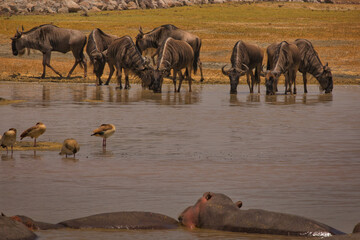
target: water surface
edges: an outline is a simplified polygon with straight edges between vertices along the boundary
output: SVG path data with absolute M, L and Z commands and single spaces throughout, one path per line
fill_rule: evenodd
M 263 88 L 261 94 L 249 94 L 247 86 L 239 86 L 237 95 L 229 95 L 230 86 L 224 85 L 194 85 L 192 93 L 188 93 L 186 82 L 181 93 L 173 93 L 172 85 L 164 86 L 162 94 L 155 94 L 134 84 L 129 91 L 115 89 L 115 85 L 99 87 L 85 84 L 33 83 L 12 83 L 2 82 L 0 86 L 0 96 L 7 99 L 20 99 L 26 102 L 0 107 L 0 129 L 1 133 L 12 127 L 18 129 L 18 136 L 27 128 L 39 121 L 46 123 L 47 131 L 38 141 L 62 142 L 66 138 L 73 137 L 80 143 L 81 149 L 75 158 L 64 158 L 55 151 L 17 151 L 11 156 L 0 150 L 0 201 L 1 211 L 8 215 L 22 214 L 40 221 L 56 223 L 65 220 L 105 212 L 137 210 L 157 212 L 176 218 L 187 206 L 192 205 L 207 191 L 225 193 L 235 201 L 242 200 L 244 209 L 256 208 L 300 215 L 325 223 L 342 231 L 349 232 L 359 220 L 360 206 L 360 86 L 335 86 L 334 93 L 329 95 L 319 93 L 317 86 L 309 86 L 309 94 L 302 94 L 302 88 L 297 89 L 300 94 L 292 96 L 281 95 L 266 97 Z M 166 231 L 76 231 L 72 230 L 38 231 L 40 239 L 210 239 L 271 239 L 271 236 L 239 234 L 205 230 L 188 231 L 184 229 Z M 117 127 L 116 133 L 108 140 L 107 149 L 103 151 L 101 138 L 90 137 L 91 131 L 103 123 L 112 123 Z

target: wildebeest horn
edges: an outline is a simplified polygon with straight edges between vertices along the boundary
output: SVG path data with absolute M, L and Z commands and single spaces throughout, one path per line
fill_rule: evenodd
M 140 34 L 143 35 L 143 31 L 141 26 L 140 25 L 139 30 Z
M 223 74 L 228 76 L 230 71 L 230 70 L 225 71 L 225 69 L 224 69 L 227 65 L 227 64 L 222 67 L 222 72 Z
M 24 28 L 22 24 L 22 32 L 24 32 Z
M 249 71 L 249 68 L 246 64 L 242 63 L 242 67 L 243 65 L 246 69 L 246 71 Z

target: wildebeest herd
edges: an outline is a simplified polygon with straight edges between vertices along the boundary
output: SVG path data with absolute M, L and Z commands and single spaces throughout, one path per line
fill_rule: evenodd
M 67 76 L 70 77 L 73 71 L 78 64 L 84 68 L 84 77 L 87 77 L 87 65 L 83 50 L 87 42 L 86 50 L 96 78 L 96 85 L 102 85 L 101 77 L 106 63 L 110 66 L 110 73 L 105 85 L 109 84 L 115 69 L 119 88 L 122 89 L 122 68 L 125 74 L 125 89 L 130 89 L 128 73 L 132 72 L 142 80 L 142 87 L 151 89 L 155 92 L 161 92 L 163 78 L 170 75 L 170 71 L 173 70 L 174 91 L 180 91 L 182 82 L 184 78 L 188 79 L 190 92 L 192 79 L 191 72 L 196 74 L 198 66 L 201 74 L 201 83 L 204 79 L 200 57 L 201 39 L 197 36 L 170 24 L 160 26 L 146 33 L 140 28 L 135 43 L 130 36 L 119 37 L 105 33 L 97 28 L 90 33 L 88 38 L 81 31 L 61 28 L 50 24 L 44 24 L 25 32 L 16 31 L 16 35 L 12 38 L 12 50 L 14 55 L 23 54 L 26 48 L 40 50 L 43 54 L 43 73 L 41 77 L 45 78 L 46 66 L 62 77 L 50 64 L 51 51 L 56 51 L 64 53 L 72 51 L 76 61 Z M 323 65 L 311 42 L 305 39 L 297 39 L 292 43 L 284 41 L 272 44 L 266 48 L 267 58 L 266 71 L 262 65 L 264 53 L 260 47 L 240 40 L 234 45 L 231 57 L 231 68 L 226 71 L 226 65 L 222 67 L 222 73 L 230 78 L 231 93 L 236 93 L 240 77 L 246 75 L 250 93 L 254 92 L 254 85 L 258 85 L 258 93 L 260 93 L 260 76 L 265 77 L 266 95 L 274 95 L 277 91 L 278 80 L 282 73 L 285 77 L 285 93 L 296 94 L 296 74 L 298 70 L 303 74 L 304 92 L 307 92 L 307 81 L 306 74 L 309 73 L 315 77 L 319 83 L 321 89 L 327 93 L 332 92 L 333 86 L 332 74 L 328 64 Z M 157 51 L 152 55 L 153 63 L 141 54 L 148 49 L 154 49 Z M 179 78 L 179 85 L 176 89 L 177 74 Z

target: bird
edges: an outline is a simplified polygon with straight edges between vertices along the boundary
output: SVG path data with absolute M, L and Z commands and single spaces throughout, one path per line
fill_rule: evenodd
M 36 147 L 36 139 L 43 134 L 46 130 L 46 125 L 41 122 L 37 122 L 36 125 L 29 128 L 23 132 L 20 136 L 20 140 L 21 140 L 26 137 L 29 137 L 34 138 L 34 147 Z
M 13 145 L 15 144 L 16 140 L 16 136 L 17 130 L 14 128 L 10 128 L 9 130 L 4 133 L 1 139 L 1 147 L 6 148 L 8 154 L 8 146 L 11 146 L 11 153 L 13 153 Z
M 80 149 L 80 147 L 78 143 L 75 139 L 71 138 L 67 138 L 69 139 L 65 139 L 62 146 L 61 151 L 59 154 L 62 155 L 66 154 L 66 159 L 68 154 L 73 154 L 75 159 L 75 155 Z
M 103 138 L 103 147 L 106 147 L 106 139 L 113 135 L 116 129 L 114 125 L 112 124 L 102 124 L 100 127 L 94 130 L 93 129 L 93 134 L 90 136 L 94 136 L 101 137 Z

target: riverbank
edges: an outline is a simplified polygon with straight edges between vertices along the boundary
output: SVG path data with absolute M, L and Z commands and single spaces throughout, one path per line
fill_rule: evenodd
M 331 4 L 272 2 L 252 3 L 254 4 L 230 3 L 177 7 L 166 9 L 153 9 L 122 11 L 91 12 L 86 16 L 80 13 L 65 13 L 61 14 L 4 16 L 0 17 L 0 25 L 4 27 L 0 28 L 0 61 L 4 63 L 0 65 L 0 81 L 63 82 L 84 82 L 95 83 L 95 78 L 92 72 L 92 67 L 89 67 L 87 79 L 83 79 L 83 69 L 76 68 L 72 79 L 60 79 L 49 68 L 45 79 L 39 79 L 42 72 L 42 53 L 31 50 L 31 54 L 18 57 L 12 55 L 10 38 L 14 35 L 16 28 L 23 25 L 26 31 L 35 26 L 46 23 L 52 23 L 60 27 L 78 29 L 88 35 L 93 28 L 97 27 L 108 33 L 119 36 L 129 35 L 135 40 L 140 25 L 146 33 L 159 25 L 170 23 L 199 36 L 202 40 L 201 59 L 203 63 L 205 83 L 228 83 L 228 78 L 221 74 L 221 66 L 230 63 L 231 52 L 236 41 L 241 40 L 257 44 L 265 50 L 267 46 L 273 42 L 284 41 L 292 41 L 298 38 L 305 38 L 311 40 L 324 65 L 327 61 L 333 73 L 335 84 L 360 84 L 360 60 L 358 56 L 360 49 L 360 5 L 342 4 Z M 74 60 L 71 53 L 64 54 L 52 52 L 51 65 L 65 76 L 70 69 Z M 316 79 L 310 77 L 309 83 L 317 83 Z M 108 75 L 108 67 L 105 67 L 104 78 Z M 198 83 L 200 78 L 198 73 L 194 78 Z M 302 81 L 300 74 L 297 79 L 299 85 Z M 246 83 L 245 78 L 241 78 L 241 83 Z M 111 82 L 116 83 L 115 76 Z M 139 80 L 131 78 L 134 83 Z

